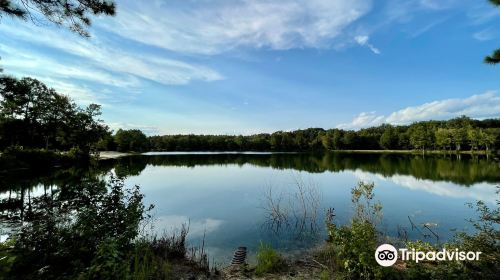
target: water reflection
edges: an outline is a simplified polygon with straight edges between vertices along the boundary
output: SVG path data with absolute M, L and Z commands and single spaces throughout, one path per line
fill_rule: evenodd
M 338 221 L 347 222 L 350 216 L 350 190 L 359 180 L 374 181 L 376 186 L 375 192 L 384 205 L 384 231 L 395 236 L 406 234 L 408 238 L 421 238 L 420 234 L 411 227 L 408 217 L 421 229 L 423 224 L 430 224 L 443 241 L 452 236 L 449 229 L 466 227 L 465 219 L 470 214 L 463 204 L 478 199 L 493 203 L 496 199 L 494 184 L 500 183 L 500 165 L 496 162 L 485 158 L 461 157 L 461 159 L 451 157 L 367 154 L 257 154 L 210 154 L 143 155 L 102 161 L 93 166 L 64 169 L 0 173 L 0 221 L 2 228 L 16 228 L 22 223 L 34 197 L 44 195 L 61 201 L 74 199 L 82 189 L 77 187 L 85 180 L 100 180 L 110 173 L 127 178 L 127 185 L 139 184 L 146 196 L 146 202 L 155 204 L 155 230 L 159 232 L 172 230 L 186 223 L 190 224 L 190 242 L 199 242 L 205 233 L 208 250 L 220 261 L 231 257 L 235 248 L 244 245 L 249 247 L 250 260 L 261 239 L 285 251 L 297 250 L 308 247 L 324 238 L 323 226 L 324 214 L 329 207 L 335 207 Z M 294 176 L 301 176 L 303 181 L 298 184 Z
M 267 184 L 265 192 L 262 195 L 262 206 L 266 216 L 262 227 L 279 238 L 285 236 L 289 239 L 302 240 L 309 239 L 316 236 L 320 230 L 319 217 L 324 213 L 320 213 L 320 208 L 322 200 L 321 193 L 319 187 L 311 178 L 307 181 L 299 174 L 292 174 L 292 186 L 277 186 L 272 183 Z
M 425 179 L 433 181 L 447 181 L 466 186 L 481 182 L 494 183 L 500 182 L 500 165 L 491 159 L 467 156 L 462 155 L 461 158 L 436 156 L 427 156 L 387 154 L 353 154 L 337 153 L 315 154 L 304 153 L 294 154 L 271 154 L 267 153 L 261 154 L 229 154 L 225 153 L 217 154 L 180 154 L 137 156 L 115 160 L 115 170 L 118 175 L 138 175 L 147 165 L 158 166 L 182 166 L 182 167 L 235 165 L 242 166 L 246 164 L 283 170 L 288 169 L 312 173 L 337 172 L 352 170 L 360 170 L 388 177 L 395 175 L 407 175 L 419 179 Z

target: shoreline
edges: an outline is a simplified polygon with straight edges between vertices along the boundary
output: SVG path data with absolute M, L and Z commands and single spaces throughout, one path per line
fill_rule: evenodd
M 278 154 L 289 154 L 312 153 L 342 153 L 365 154 L 412 154 L 417 155 L 428 154 L 451 155 L 463 154 L 468 155 L 498 155 L 498 152 L 491 151 L 487 152 L 483 150 L 479 151 L 460 151 L 426 150 L 424 154 L 423 152 L 418 150 L 334 150 L 312 151 L 254 151 L 251 150 L 247 151 L 150 151 L 142 153 L 134 152 L 101 151 L 99 153 L 99 159 L 111 159 L 134 155 L 178 155 L 201 154 Z
M 98 160 L 102 160 L 115 159 L 119 158 L 133 155 L 137 155 L 137 153 L 124 152 L 110 151 L 100 151 L 98 155 Z
M 345 153 L 357 153 L 361 154 L 365 153 L 368 154 L 372 153 L 383 154 L 385 153 L 390 154 L 415 154 L 419 155 L 423 154 L 422 151 L 416 150 L 332 150 L 328 152 Z M 429 154 L 452 155 L 460 154 L 475 155 L 495 155 L 498 154 L 491 151 L 488 152 L 484 151 L 458 151 L 452 150 L 454 151 L 432 150 L 426 150 L 424 154 Z

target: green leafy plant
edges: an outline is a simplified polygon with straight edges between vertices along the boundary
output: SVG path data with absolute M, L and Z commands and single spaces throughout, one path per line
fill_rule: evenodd
M 14 247 L 15 243 L 15 239 L 9 239 L 11 240 L 7 240 L 4 242 L 0 242 L 0 279 L 3 279 L 10 271 L 16 259 L 16 258 L 11 252 Z
M 265 244 L 261 242 L 257 254 L 257 265 L 255 269 L 255 275 L 262 275 L 266 273 L 270 273 L 282 271 L 286 266 L 285 262 L 279 254 L 279 253 L 274 250 L 271 245 Z
M 379 238 L 376 228 L 376 223 L 380 220 L 382 207 L 380 203 L 373 203 L 374 193 L 374 183 L 359 182 L 357 186 L 352 189 L 352 200 L 355 212 L 350 225 L 338 226 L 333 223 L 333 209 L 327 216 L 328 243 L 326 251 L 322 255 L 326 260 L 335 270 L 339 271 L 339 277 L 349 279 L 386 279 L 392 276 L 392 269 L 379 266 L 374 257 Z

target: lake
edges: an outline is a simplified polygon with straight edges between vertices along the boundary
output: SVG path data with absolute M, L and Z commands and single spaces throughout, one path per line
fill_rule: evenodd
M 0 196 L 2 203 L 0 210 L 4 229 L 15 229 L 22 215 L 11 202 L 13 198 L 22 198 L 22 204 L 30 198 L 49 190 L 60 189 L 88 176 L 107 177 L 111 173 L 124 178 L 127 185 L 140 185 L 147 204 L 154 204 L 154 233 L 170 232 L 180 228 L 182 224 L 189 224 L 189 241 L 191 246 L 198 246 L 203 242 L 210 255 L 217 263 L 227 264 L 238 246 L 248 246 L 251 260 L 260 242 L 272 244 L 278 250 L 291 254 L 310 248 L 322 242 L 326 237 L 324 227 L 325 214 L 328 208 L 334 208 L 335 222 L 341 224 L 347 223 L 354 212 L 351 202 L 351 189 L 361 181 L 375 183 L 375 200 L 383 204 L 383 217 L 379 230 L 395 237 L 442 242 L 452 237 L 456 230 L 472 231 L 471 225 L 465 220 L 476 216 L 474 210 L 466 207 L 466 203 L 482 200 L 492 206 L 498 198 L 496 187 L 500 182 L 500 164 L 492 159 L 464 156 L 458 157 L 404 155 L 400 154 L 357 154 L 335 153 L 316 154 L 300 153 L 148 153 L 148 154 L 101 161 L 90 170 L 77 167 L 52 171 L 23 171 L 0 174 Z

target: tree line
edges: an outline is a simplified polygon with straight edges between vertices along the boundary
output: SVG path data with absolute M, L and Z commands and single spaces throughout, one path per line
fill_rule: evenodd
M 20 79 L 4 75 L 0 77 L 0 150 L 5 150 L 10 147 L 19 147 L 23 149 L 38 149 L 64 151 L 75 150 L 88 155 L 93 149 L 142 152 L 149 151 L 278 151 L 283 152 L 341 150 L 419 150 L 423 152 L 428 150 L 463 151 L 482 151 L 498 150 L 500 137 L 500 119 L 475 120 L 465 116 L 445 121 L 424 121 L 407 125 L 395 126 L 386 124 L 376 127 L 367 128 L 356 131 L 352 130 L 312 128 L 292 131 L 282 131 L 245 136 L 241 135 L 177 135 L 147 136 L 138 129 L 126 130 L 120 129 L 114 134 L 99 118 L 101 111 L 99 104 L 91 104 L 84 108 L 78 106 L 67 96 L 61 94 L 36 79 L 24 77 Z
M 57 150 L 61 151 L 76 150 L 86 155 L 94 148 L 96 143 L 109 131 L 108 127 L 98 118 L 101 113 L 100 105 L 91 104 L 84 108 L 79 107 L 67 96 L 60 94 L 53 89 L 48 87 L 44 83 L 32 78 L 24 78 L 20 79 L 8 76 L 0 76 L 0 150 L 15 147 L 22 149 L 34 149 Z
M 103 150 L 134 151 L 142 152 L 147 151 L 278 151 L 282 152 L 303 151 L 348 150 L 418 150 L 424 152 L 430 150 L 442 150 L 450 152 L 473 151 L 485 151 L 498 150 L 500 146 L 500 119 L 476 120 L 463 116 L 445 121 L 424 121 L 411 124 L 395 126 L 387 124 L 376 127 L 367 128 L 356 131 L 352 130 L 311 128 L 288 132 L 280 131 L 269 134 L 264 133 L 247 136 L 239 135 L 168 135 L 147 137 L 139 130 L 120 130 L 113 136 L 109 134 L 105 141 L 99 142 L 99 149 Z

